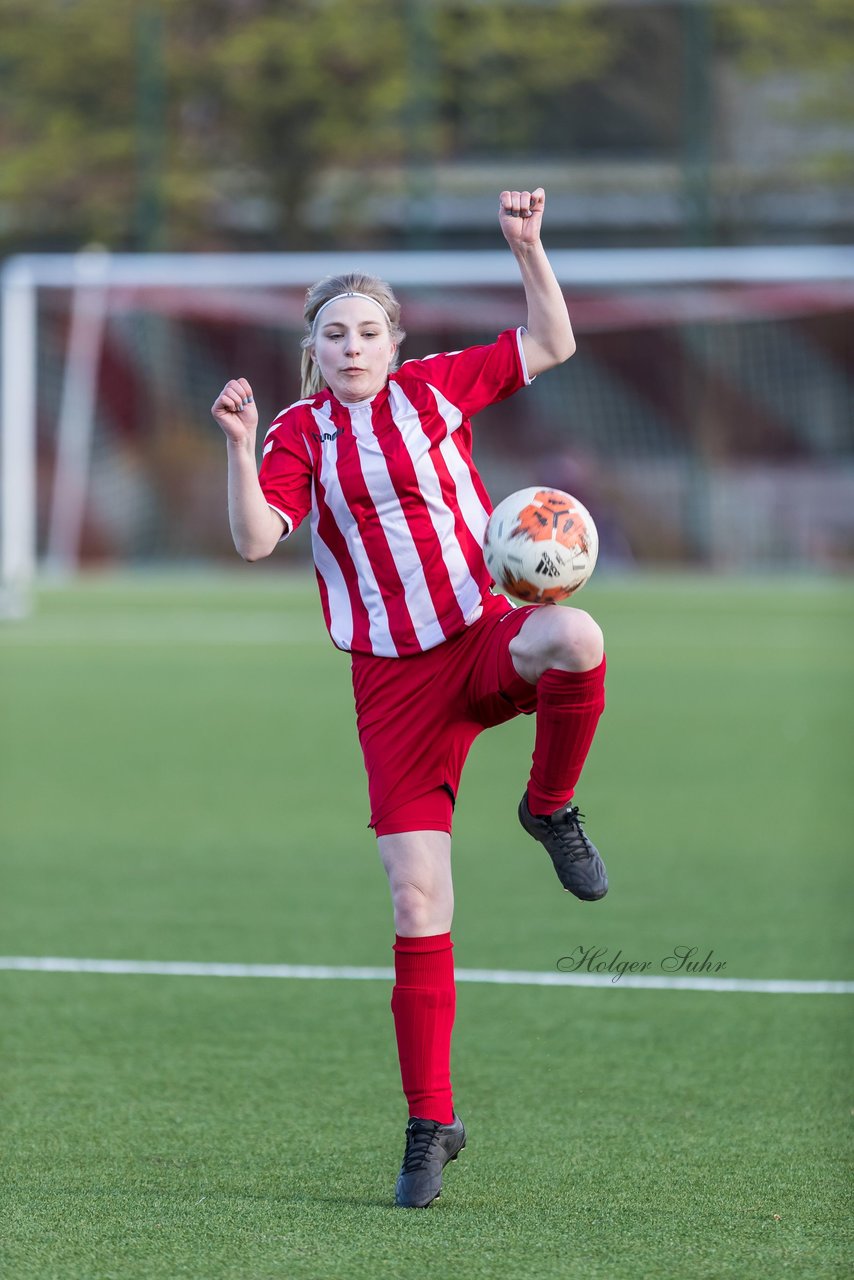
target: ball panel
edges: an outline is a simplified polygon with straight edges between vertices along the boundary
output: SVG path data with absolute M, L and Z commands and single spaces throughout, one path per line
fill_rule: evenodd
M 542 587 L 531 583 L 525 579 L 515 578 L 509 574 L 503 576 L 499 583 L 503 590 L 514 597 L 527 603 L 560 603 L 568 598 L 585 583 L 568 588 L 560 586 Z

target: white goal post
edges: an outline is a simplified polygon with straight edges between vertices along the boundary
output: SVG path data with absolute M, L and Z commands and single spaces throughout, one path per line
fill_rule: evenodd
M 100 249 L 71 254 L 28 254 L 10 258 L 2 268 L 0 381 L 2 385 L 2 422 L 0 426 L 0 617 L 25 615 L 38 568 L 36 533 L 36 469 L 38 290 L 69 290 L 72 298 L 56 436 L 56 467 L 64 481 L 54 488 L 44 566 L 58 572 L 74 570 L 88 469 L 100 347 L 108 291 L 118 288 L 262 289 L 305 287 L 323 275 L 358 269 L 389 279 L 395 286 L 439 288 L 519 286 L 517 267 L 508 251 L 339 252 L 287 254 L 111 254 Z M 569 296 L 574 289 L 625 289 L 664 286 L 701 287 L 705 285 L 809 282 L 850 288 L 854 277 L 854 247 L 798 245 L 725 248 L 554 250 L 548 256 Z

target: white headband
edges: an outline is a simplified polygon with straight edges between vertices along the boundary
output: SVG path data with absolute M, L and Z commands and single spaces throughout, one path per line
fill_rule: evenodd
M 384 306 L 375 298 L 369 295 L 355 291 L 349 291 L 340 293 L 329 299 L 320 306 L 315 314 L 312 329 L 316 327 L 318 319 L 323 310 L 334 302 L 343 298 L 358 297 L 372 302 L 382 310 L 391 329 L 392 324 L 391 320 Z

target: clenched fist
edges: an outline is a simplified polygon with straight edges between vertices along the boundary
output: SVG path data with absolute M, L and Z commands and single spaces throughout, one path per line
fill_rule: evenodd
M 511 249 L 524 251 L 539 242 L 545 201 L 545 190 L 541 187 L 531 191 L 502 191 L 499 200 L 499 222 L 503 233 Z
M 239 444 L 253 441 L 258 423 L 258 414 L 251 386 L 246 379 L 239 378 L 229 380 L 211 407 L 212 415 L 230 441 Z

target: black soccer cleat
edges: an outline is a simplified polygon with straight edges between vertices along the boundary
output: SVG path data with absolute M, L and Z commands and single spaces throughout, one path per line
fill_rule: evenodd
M 406 1146 L 401 1170 L 397 1180 L 395 1202 L 398 1207 L 413 1208 L 426 1208 L 439 1196 L 442 1186 L 442 1170 L 449 1161 L 455 1160 L 466 1143 L 466 1132 L 462 1121 L 456 1114 L 452 1123 L 445 1125 L 430 1119 L 410 1118 L 406 1128 Z
M 597 850 L 585 833 L 581 823 L 582 816 L 577 807 L 569 803 L 545 818 L 530 814 L 526 792 L 519 805 L 519 818 L 524 829 L 547 848 L 562 886 L 581 900 L 594 901 L 603 897 L 608 891 L 608 879 L 604 864 Z

